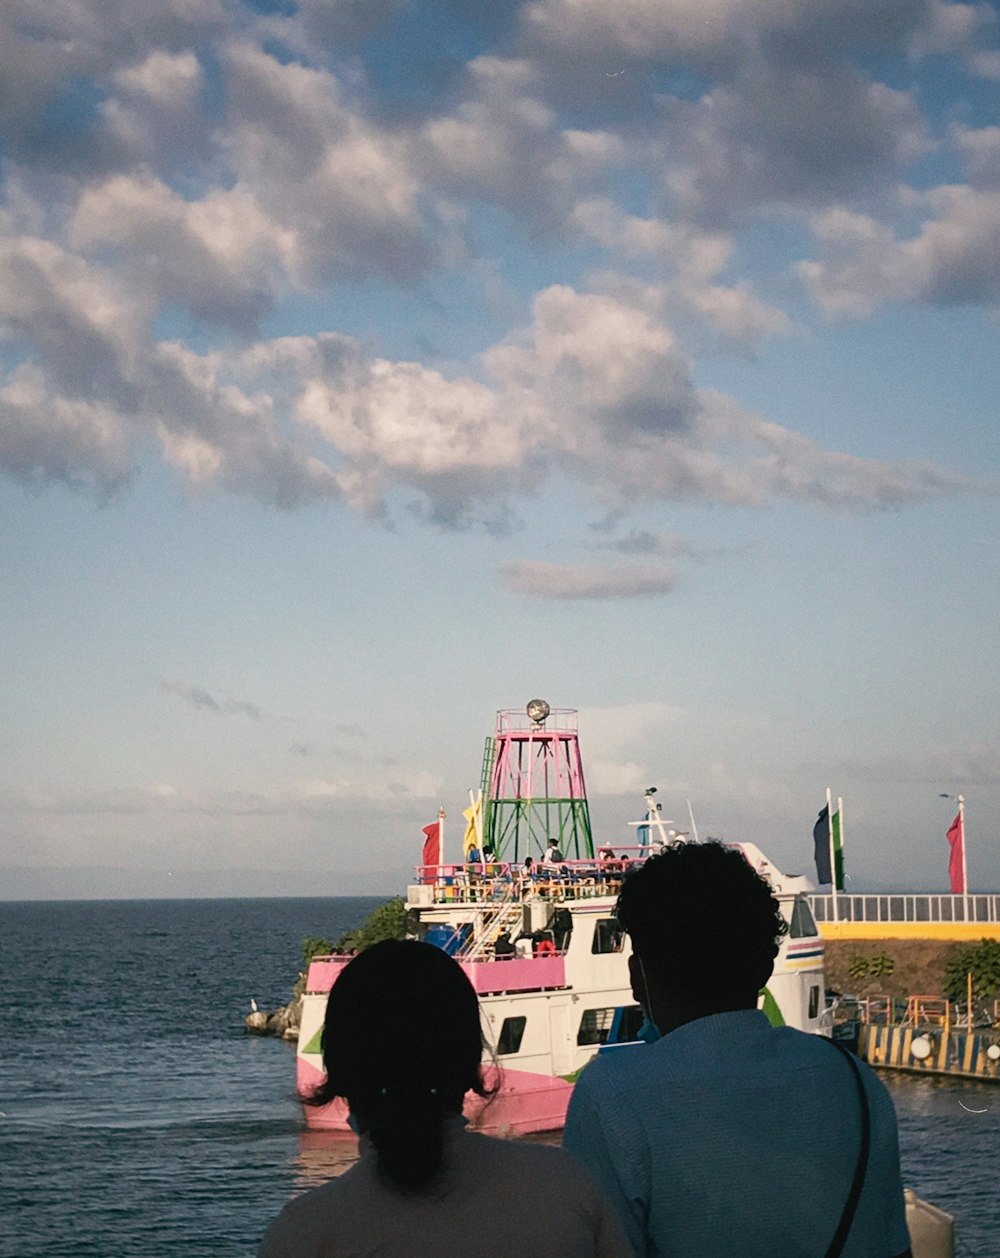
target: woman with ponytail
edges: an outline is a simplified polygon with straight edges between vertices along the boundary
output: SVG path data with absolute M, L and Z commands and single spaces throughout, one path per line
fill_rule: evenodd
M 348 1102 L 351 1126 L 361 1135 L 360 1160 L 342 1176 L 290 1203 L 268 1230 L 258 1255 L 264 1258 L 500 1258 L 631 1258 L 617 1220 L 580 1167 L 558 1148 L 490 1138 L 466 1129 L 461 1109 L 467 1092 L 487 1096 L 481 1073 L 482 1040 L 477 996 L 459 964 L 435 946 L 409 941 L 385 941 L 362 952 L 347 965 L 330 992 L 324 1025 L 323 1057 L 327 1078 L 310 1100 L 319 1105 L 341 1096 Z

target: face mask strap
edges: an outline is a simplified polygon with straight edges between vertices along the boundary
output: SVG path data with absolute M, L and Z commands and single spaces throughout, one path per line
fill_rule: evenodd
M 645 999 L 641 1004 L 644 1016 L 643 1022 L 638 1031 L 637 1038 L 648 1044 L 654 1043 L 658 1039 L 662 1038 L 662 1034 L 656 1025 L 653 1017 L 648 982 L 641 957 L 634 953 L 640 972 Z

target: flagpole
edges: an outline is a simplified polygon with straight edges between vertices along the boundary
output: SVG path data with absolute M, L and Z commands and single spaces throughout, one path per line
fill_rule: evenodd
M 439 825 L 439 863 L 444 866 L 444 823 L 446 815 L 443 805 L 439 809 L 438 819 Z
M 829 786 L 826 791 L 829 845 L 831 876 L 831 888 L 833 915 L 834 921 L 839 920 L 839 916 L 837 896 L 835 855 L 834 844 L 832 802 L 832 792 Z
M 692 806 L 690 800 L 686 800 L 687 804 L 691 825 L 693 839 L 696 844 L 699 842 L 697 829 L 694 818 Z

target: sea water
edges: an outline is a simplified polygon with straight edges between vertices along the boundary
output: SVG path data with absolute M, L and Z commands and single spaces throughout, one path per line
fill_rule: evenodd
M 282 1041 L 248 1037 L 243 1028 L 252 997 L 266 1010 L 286 1003 L 301 963 L 301 940 L 308 935 L 332 938 L 361 922 L 377 898 L 198 901 L 0 903 L 0 1258 L 251 1258 L 268 1222 L 292 1194 L 342 1171 L 356 1157 L 353 1137 L 306 1131 L 294 1092 L 294 1047 Z M 899 1113 L 904 1182 L 957 1217 L 959 1254 L 993 1258 L 1000 1253 L 1000 1086 L 885 1074 Z

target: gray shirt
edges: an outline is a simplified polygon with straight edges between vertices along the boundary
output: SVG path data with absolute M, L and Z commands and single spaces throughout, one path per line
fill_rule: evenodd
M 616 1217 L 586 1173 L 559 1148 L 531 1143 L 493 1139 L 455 1125 L 447 1135 L 445 1174 L 427 1193 L 404 1195 L 384 1185 L 376 1174 L 374 1153 L 362 1143 L 362 1159 L 342 1176 L 293 1200 L 272 1224 L 260 1248 L 258 1258 L 542 1258 L 634 1258 Z

